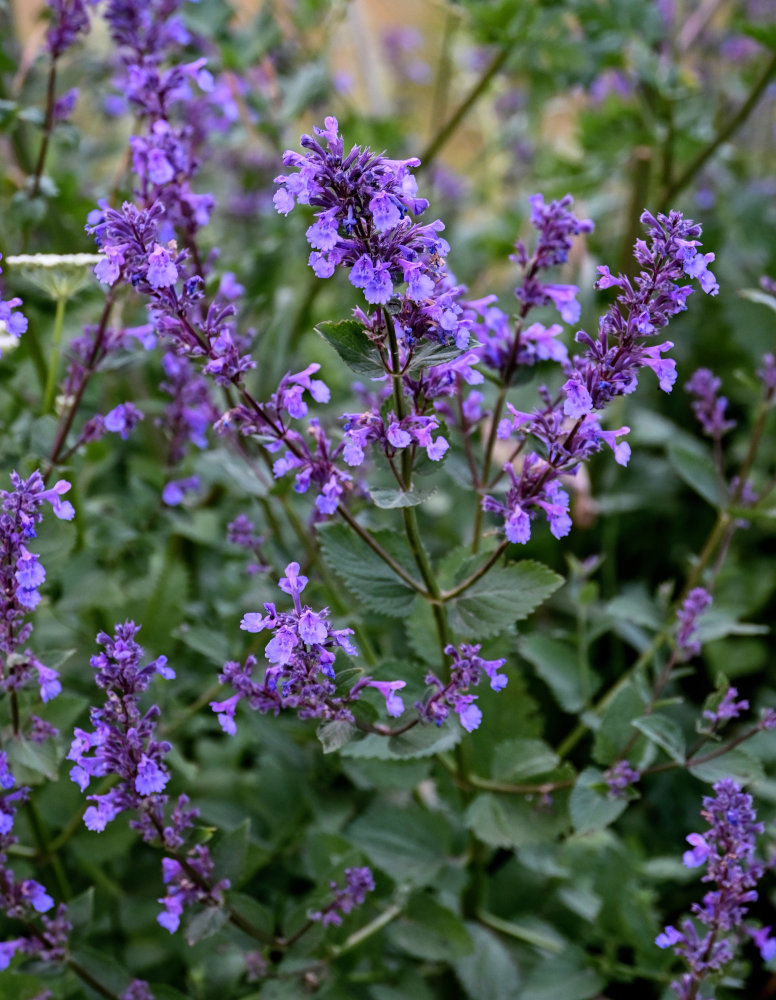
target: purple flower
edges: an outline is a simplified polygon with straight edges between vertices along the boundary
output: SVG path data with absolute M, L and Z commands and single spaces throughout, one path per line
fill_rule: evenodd
M 430 672 L 426 678 L 426 682 L 433 690 L 424 702 L 419 702 L 415 705 L 422 721 L 441 725 L 447 717 L 451 708 L 457 713 L 462 726 L 469 732 L 479 727 L 482 719 L 482 713 L 475 703 L 477 696 L 469 693 L 469 688 L 478 685 L 484 674 L 488 677 L 492 689 L 499 692 L 506 686 L 508 678 L 498 670 L 507 662 L 503 659 L 491 661 L 485 660 L 478 655 L 481 647 L 478 643 L 473 645 L 464 643 L 457 647 L 450 645 L 445 648 L 445 653 L 452 658 L 449 681 L 445 684 Z
M 356 907 L 362 905 L 368 892 L 374 890 L 374 881 L 371 871 L 368 867 L 345 869 L 345 886 L 341 887 L 334 881 L 329 884 L 334 896 L 333 900 L 321 910 L 309 913 L 309 918 L 314 921 L 321 922 L 323 926 L 331 925 L 338 926 L 342 924 L 342 916 L 348 914 Z
M 776 943 L 769 938 L 770 928 L 754 929 L 743 922 L 750 904 L 757 899 L 756 885 L 765 869 L 755 855 L 755 837 L 763 831 L 763 825 L 757 822 L 751 799 L 732 779 L 724 779 L 713 786 L 714 796 L 704 797 L 702 815 L 711 828 L 702 835 L 693 833 L 686 838 L 694 848 L 684 853 L 684 863 L 690 867 L 707 866 L 701 881 L 711 883 L 715 887 L 705 894 L 701 903 L 694 903 L 691 909 L 697 923 L 684 918 L 679 929 L 669 924 L 655 940 L 658 948 L 671 948 L 686 961 L 689 970 L 671 985 L 679 1000 L 695 1000 L 704 981 L 720 972 L 734 957 L 743 932 L 754 938 L 766 961 L 776 953 Z M 706 932 L 700 932 L 697 925 L 705 926 Z
M 678 653 L 681 659 L 685 660 L 698 655 L 701 649 L 701 644 L 695 637 L 698 627 L 697 623 L 699 616 L 712 604 L 712 597 L 703 587 L 697 587 L 690 591 L 677 612 L 677 622 L 678 626 L 676 640 Z
M 724 433 L 736 426 L 735 421 L 725 419 L 725 413 L 728 403 L 725 397 L 717 395 L 722 383 L 710 370 L 699 367 L 685 385 L 685 390 L 696 398 L 692 403 L 692 409 L 700 423 L 704 433 L 717 440 L 721 438 Z
M 396 692 L 406 686 L 406 682 L 402 680 L 383 682 L 370 680 L 367 685 L 373 687 L 386 699 L 386 710 L 389 715 L 396 718 L 402 715 L 404 711 L 404 704 L 402 699 Z

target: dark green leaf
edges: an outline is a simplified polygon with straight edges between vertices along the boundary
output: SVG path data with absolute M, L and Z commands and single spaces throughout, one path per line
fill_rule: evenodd
M 605 781 L 602 772 L 594 768 L 586 768 L 579 776 L 570 796 L 569 809 L 573 826 L 576 833 L 583 834 L 604 828 L 616 820 L 624 811 L 628 804 L 628 798 L 614 799 L 609 798 Z
M 388 738 L 371 732 L 363 740 L 349 742 L 342 750 L 342 756 L 359 759 L 404 760 L 430 756 L 450 750 L 461 741 L 464 731 L 455 720 L 450 720 L 441 727 L 420 724 L 400 735 Z
M 550 689 L 562 709 L 566 712 L 575 713 L 583 707 L 585 702 L 577 655 L 575 650 L 569 643 L 535 632 L 518 638 L 518 648 L 521 655 L 533 665 L 537 673 Z
M 484 638 L 498 634 L 529 615 L 563 584 L 563 578 L 552 570 L 540 563 L 525 559 L 517 564 L 493 569 L 460 596 L 450 602 L 451 625 L 456 632 L 465 637 Z
M 214 876 L 216 880 L 228 879 L 233 887 L 239 885 L 243 875 L 247 856 L 250 831 L 250 819 L 246 818 L 238 827 L 220 836 L 212 850 L 212 855 L 214 866 Z
M 322 746 L 324 754 L 328 754 L 340 749 L 349 742 L 357 731 L 356 727 L 347 720 L 331 719 L 323 722 L 316 728 L 316 734 Z
M 403 491 L 398 489 L 374 488 L 369 491 L 369 496 L 376 506 L 383 509 L 390 509 L 414 506 L 420 505 L 435 493 L 437 489 Z
M 649 740 L 663 749 L 672 759 L 681 764 L 685 759 L 685 741 L 680 727 L 675 721 L 667 716 L 657 713 L 653 713 L 633 720 L 632 725 L 645 735 Z
M 516 738 L 501 742 L 495 747 L 493 770 L 493 776 L 495 780 L 506 782 L 519 782 L 538 775 L 545 774 L 555 769 L 559 763 L 558 755 L 540 739 Z
M 671 440 L 668 445 L 668 456 L 674 470 L 684 482 L 715 508 L 720 504 L 719 480 L 716 473 L 711 452 L 700 442 L 682 436 L 681 440 Z
M 206 906 L 187 921 L 185 932 L 185 940 L 190 947 L 198 942 L 215 934 L 228 922 L 228 913 L 224 906 Z
M 432 814 L 414 805 L 404 809 L 386 803 L 374 805 L 354 821 L 346 830 L 345 836 L 368 857 L 370 861 L 397 882 L 409 882 L 419 886 L 433 884 L 451 846 L 451 832 L 447 821 L 441 813 Z
M 498 935 L 479 924 L 471 922 L 464 925 L 473 943 L 473 949 L 466 954 L 455 957 L 452 964 L 458 979 L 471 1000 L 481 1000 L 486 997 L 490 1000 L 520 1000 L 520 975 L 511 955 Z
M 558 835 L 568 828 L 568 819 L 563 795 L 557 795 L 550 806 L 515 798 L 486 793 L 477 797 L 468 808 L 465 817 L 465 823 L 479 839 L 494 847 L 517 848 L 543 842 Z
M 714 759 L 696 764 L 689 763 L 689 770 L 692 775 L 700 780 L 711 784 L 726 777 L 732 778 L 742 784 L 764 780 L 764 772 L 761 762 L 741 747 L 736 747 Z
M 334 348 L 347 366 L 357 374 L 371 378 L 379 377 L 384 374 L 384 368 L 380 360 L 377 349 L 367 336 L 362 325 L 354 320 L 346 320 L 339 322 L 324 321 L 315 326 L 315 331 Z
M 600 764 L 608 766 L 618 759 L 620 752 L 629 742 L 633 734 L 632 720 L 640 717 L 644 714 L 645 702 L 632 682 L 628 681 L 615 695 L 605 710 L 595 737 L 593 748 L 593 758 Z
M 473 942 L 462 921 L 450 910 L 426 893 L 413 896 L 401 918 L 390 926 L 389 936 L 394 946 L 415 957 L 427 961 L 437 961 L 450 962 L 459 956 L 472 953 Z
M 368 606 L 387 615 L 402 617 L 410 610 L 415 598 L 415 592 L 394 573 L 390 566 L 346 526 L 341 524 L 330 524 L 319 528 L 322 551 L 328 565 L 345 583 L 354 596 L 360 599 Z M 388 531 L 376 531 L 373 535 L 384 549 L 404 568 L 410 570 L 413 564 L 409 551 L 398 535 Z

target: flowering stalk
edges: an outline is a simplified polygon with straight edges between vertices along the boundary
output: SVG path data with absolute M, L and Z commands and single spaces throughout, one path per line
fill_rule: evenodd
M 750 905 L 759 897 L 755 887 L 766 869 L 756 856 L 756 836 L 763 832 L 763 824 L 757 821 L 751 798 L 731 779 L 724 779 L 713 786 L 714 796 L 704 797 L 702 815 L 711 828 L 703 834 L 691 833 L 686 838 L 692 847 L 682 857 L 688 867 L 707 866 L 701 881 L 711 883 L 716 887 L 704 895 L 702 902 L 693 904 L 691 910 L 695 920 L 687 918 L 682 921 L 680 930 L 669 924 L 655 940 L 659 948 L 671 948 L 686 961 L 689 970 L 671 985 L 679 1000 L 696 1000 L 703 984 L 717 976 L 734 957 L 745 934 L 753 938 L 765 962 L 776 956 L 776 939 L 770 936 L 770 927 L 758 928 L 744 921 Z M 707 930 L 700 931 L 697 924 L 703 925 Z

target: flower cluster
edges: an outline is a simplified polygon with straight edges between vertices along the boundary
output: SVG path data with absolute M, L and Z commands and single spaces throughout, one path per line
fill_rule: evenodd
M 717 440 L 725 433 L 736 426 L 736 421 L 725 419 L 725 413 L 728 403 L 726 397 L 717 395 L 722 384 L 721 380 L 708 369 L 699 367 L 685 386 L 685 390 L 694 397 L 692 408 L 705 434 Z
M 644 212 L 640 219 L 647 228 L 648 241 L 637 240 L 633 253 L 642 271 L 634 280 L 624 275 L 613 276 L 605 265 L 598 267 L 600 277 L 595 286 L 600 289 L 615 287 L 619 289 L 618 297 L 600 321 L 597 339 L 582 331 L 577 332 L 576 341 L 587 346 L 584 353 L 573 358 L 569 367 L 569 377 L 563 387 L 565 395 L 564 412 L 574 419 L 604 407 L 616 396 L 632 393 L 636 388 L 639 370 L 646 367 L 653 370 L 663 391 L 670 392 L 676 378 L 676 362 L 660 357 L 674 345 L 670 342 L 647 346 L 648 341 L 667 325 L 672 317 L 686 308 L 686 299 L 692 292 L 692 287 L 676 283 L 685 277 L 696 278 L 706 294 L 716 295 L 719 287 L 707 266 L 715 255 L 699 253 L 701 227 L 673 210 L 667 215 Z
M 58 519 L 71 520 L 75 513 L 71 503 L 61 497 L 70 490 L 70 483 L 60 479 L 51 489 L 46 489 L 40 473 L 36 471 L 25 480 L 14 471 L 10 475 L 13 491 L 0 490 L 0 651 L 3 660 L 0 685 L 8 691 L 24 686 L 33 670 L 37 673 L 42 700 L 47 701 L 56 696 L 61 690 L 57 672 L 38 661 L 28 649 L 21 653 L 15 651 L 29 639 L 33 627 L 30 622 L 24 622 L 26 615 L 39 604 L 41 597 L 38 589 L 45 580 L 46 574 L 37 554 L 29 550 L 27 543 L 36 537 L 35 526 L 43 519 L 42 507 L 45 502 L 49 503 Z
M 57 907 L 54 917 L 45 915 L 54 907 L 54 901 L 42 884 L 32 879 L 18 881 L 7 865 L 7 852 L 18 839 L 12 832 L 17 808 L 28 799 L 29 789 L 22 787 L 14 789 L 15 779 L 9 770 L 6 752 L 0 751 L 0 788 L 4 793 L 0 798 L 0 909 L 9 917 L 22 923 L 26 931 L 22 936 L 0 943 L 0 971 L 7 968 L 15 954 L 23 954 L 43 960 L 60 962 L 64 959 L 68 936 L 71 928 L 67 918 L 67 910 L 63 904 Z
M 655 940 L 659 948 L 671 948 L 687 962 L 689 970 L 671 985 L 679 1000 L 696 1000 L 700 983 L 721 970 L 734 957 L 743 932 L 748 933 L 755 941 L 765 962 L 776 956 L 776 938 L 770 937 L 770 927 L 756 928 L 744 924 L 749 905 L 759 897 L 755 887 L 764 873 L 764 867 L 755 854 L 755 837 L 763 831 L 762 823 L 757 822 L 751 796 L 745 792 L 729 777 L 713 785 L 714 797 L 704 797 L 702 815 L 711 828 L 703 834 L 692 833 L 686 838 L 691 847 L 682 858 L 687 867 L 707 866 L 702 880 L 716 886 L 691 908 L 695 919 L 707 929 L 700 931 L 696 922 L 688 918 L 682 921 L 681 930 L 669 924 Z
M 99 0 L 47 0 L 47 5 L 50 11 L 51 22 L 46 35 L 47 47 L 52 59 L 58 59 L 67 49 L 73 45 L 79 35 L 89 31 L 90 25 L 89 7 L 94 7 Z
M 293 611 L 277 611 L 274 603 L 264 603 L 266 615 L 250 612 L 243 617 L 240 627 L 246 631 L 256 633 L 266 630 L 274 633 L 264 649 L 268 664 L 262 684 L 254 681 L 251 675 L 257 661 L 250 655 L 243 666 L 237 662 L 227 662 L 219 679 L 222 683 L 231 685 L 237 693 L 222 702 L 210 702 L 224 731 L 231 734 L 236 733 L 235 708 L 244 696 L 252 708 L 263 713 L 272 712 L 276 715 L 284 708 L 296 709 L 300 718 L 335 718 L 352 720 L 354 716 L 346 704 L 358 694 L 355 689 L 345 698 L 336 696 L 334 663 L 337 649 L 343 649 L 350 657 L 358 653 L 349 638 L 353 629 L 333 629 L 328 620 L 328 608 L 316 613 L 307 605 L 302 605 L 300 597 L 309 580 L 301 574 L 298 562 L 286 566 L 285 575 L 279 582 L 279 588 L 293 599 Z M 357 686 L 359 690 L 365 685 L 362 680 Z
M 476 704 L 477 696 L 469 693 L 468 688 L 478 685 L 484 674 L 488 677 L 491 688 L 496 691 L 502 690 L 508 682 L 507 675 L 498 672 L 505 663 L 505 659 L 489 661 L 479 657 L 480 645 L 463 643 L 457 648 L 450 644 L 445 649 L 445 653 L 452 658 L 449 680 L 446 684 L 430 672 L 424 680 L 434 691 L 423 701 L 415 704 L 423 722 L 433 722 L 439 727 L 448 716 L 451 707 L 458 716 L 461 724 L 469 733 L 478 728 L 482 719 L 482 712 Z
M 284 154 L 284 165 L 296 168 L 299 172 L 276 177 L 275 207 L 283 214 L 288 214 L 297 203 L 315 205 L 317 221 L 306 230 L 312 251 L 308 260 L 317 277 L 329 278 L 337 267 L 347 267 L 350 283 L 362 290 L 367 303 L 385 306 L 397 293 L 397 287 L 406 283 L 406 289 L 395 304 L 394 326 L 399 339 L 410 347 L 421 338 L 443 343 L 453 341 L 462 349 L 469 343 L 469 323 L 465 321 L 459 300 L 462 289 L 452 283 L 443 265 L 450 246 L 438 235 L 445 227 L 440 220 L 421 226 L 410 219 L 425 212 L 429 202 L 417 196 L 417 183 L 409 170 L 419 165 L 419 159 L 392 160 L 355 145 L 346 155 L 335 117 L 326 117 L 324 128 L 315 127 L 314 136 L 302 135 L 301 142 L 305 156 L 289 150 Z M 378 311 L 380 330 L 384 337 L 383 311 Z
M 207 846 L 199 844 L 181 861 L 165 857 L 162 863 L 164 883 L 167 887 L 165 896 L 157 900 L 164 906 L 157 918 L 158 923 L 172 934 L 178 929 L 184 908 L 189 908 L 197 904 L 212 906 L 220 906 L 223 902 L 223 894 L 230 886 L 230 882 L 227 878 L 214 883 L 213 878 L 214 865 Z
M 695 637 L 698 626 L 698 617 L 712 604 L 712 598 L 708 591 L 701 587 L 697 587 L 690 591 L 677 612 L 677 634 L 676 639 L 678 655 L 683 661 L 699 654 L 701 649 L 701 644 Z
M 608 797 L 613 800 L 627 798 L 631 790 L 631 786 L 637 783 L 641 778 L 641 772 L 631 767 L 627 760 L 618 760 L 605 772 L 604 777 L 608 791 Z
M 142 713 L 138 701 L 156 673 L 169 680 L 175 676 L 163 655 L 144 666 L 140 666 L 144 651 L 134 638 L 139 629 L 132 621 L 117 625 L 113 637 L 101 631 L 96 638 L 104 650 L 92 657 L 90 663 L 96 672 L 95 681 L 106 693 L 106 703 L 102 708 L 92 707 L 90 717 L 94 728 L 91 733 L 77 728 L 67 758 L 75 762 L 69 774 L 84 792 L 92 779 L 110 774 L 119 776 L 120 782 L 105 793 L 86 796 L 94 804 L 85 811 L 84 822 L 89 829 L 100 832 L 122 811 L 137 811 L 142 818 L 135 821 L 147 841 L 163 835 L 162 808 L 167 796 L 160 796 L 170 777 L 163 759 L 171 744 L 155 739 L 155 724 L 161 710 L 155 704 Z
M 7 300 L 0 299 L 0 335 L 6 334 L 16 338 L 20 337 L 27 329 L 28 325 L 28 320 L 22 313 L 13 311 L 22 304 L 22 300 L 17 297 L 13 297 Z M 2 268 L 0 268 L 0 273 L 2 273 Z
M 367 867 L 345 868 L 345 885 L 341 888 L 336 881 L 331 881 L 330 886 L 334 896 L 333 900 L 322 909 L 309 914 L 309 919 L 320 923 L 324 926 L 332 925 L 337 926 L 341 925 L 343 915 L 347 915 L 355 908 L 363 904 L 367 893 L 374 890 L 375 884 L 371 870 Z

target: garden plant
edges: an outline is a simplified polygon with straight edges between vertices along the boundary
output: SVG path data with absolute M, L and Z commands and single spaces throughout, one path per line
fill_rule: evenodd
M 464 0 L 412 5 L 316 0 L 41 0 L 40 5 L 0 1 L 0 993 L 3 1000 L 229 1000 L 435 1000 L 763 999 L 776 994 L 776 700 L 771 623 L 776 602 L 776 341 L 776 10 L 759 0 Z

